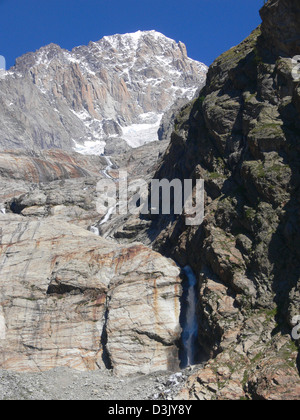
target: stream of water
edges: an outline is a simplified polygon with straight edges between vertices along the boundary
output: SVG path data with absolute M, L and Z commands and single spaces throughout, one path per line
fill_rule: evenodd
M 182 347 L 180 356 L 182 368 L 196 364 L 198 361 L 199 346 L 198 341 L 198 329 L 197 306 L 197 280 L 195 275 L 190 266 L 186 266 L 183 270 L 186 279 L 183 283 L 183 293 L 181 305 L 182 305 L 181 321 L 182 331 Z
M 100 235 L 99 226 L 100 226 L 106 223 L 110 218 L 116 208 L 116 204 L 115 206 L 109 208 L 107 212 L 103 217 L 98 226 L 97 225 L 91 226 L 90 231 L 91 229 L 91 232 L 98 236 Z M 101 171 L 104 176 L 108 179 L 114 180 L 115 181 L 113 177 L 107 172 L 111 169 L 112 169 L 113 165 L 112 161 L 111 161 L 110 157 L 106 156 L 102 156 L 106 159 L 107 165 L 104 170 Z
M 180 352 L 181 367 L 184 368 L 199 363 L 198 325 L 197 308 L 198 297 L 197 296 L 197 279 L 190 265 L 183 268 L 183 272 L 185 279 L 183 282 L 183 293 L 181 301 L 181 311 L 180 322 L 182 329 L 182 333 L 181 340 L 182 344 Z M 113 163 L 109 157 L 105 156 L 107 164 L 106 168 L 101 172 L 107 179 L 113 179 L 109 174 L 109 170 L 113 167 Z M 110 218 L 116 206 L 109 208 L 106 214 L 98 225 L 100 226 L 106 223 Z M 92 226 L 92 231 L 99 236 L 99 228 L 96 226 Z
M 109 156 L 102 156 L 106 159 L 107 165 L 105 169 L 101 171 L 105 177 L 109 179 L 113 179 L 109 174 L 108 172 L 111 168 L 112 170 L 113 164 Z

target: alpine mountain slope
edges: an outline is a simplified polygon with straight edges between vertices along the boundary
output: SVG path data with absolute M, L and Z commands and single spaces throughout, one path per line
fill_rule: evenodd
M 133 148 L 158 138 L 157 133 L 162 116 L 178 98 L 192 99 L 195 94 L 204 83 L 208 68 L 203 64 L 188 58 L 185 45 L 174 41 L 155 31 L 138 32 L 130 34 L 107 36 L 97 42 L 90 42 L 88 46 L 77 47 L 70 51 L 65 50 L 54 44 L 50 44 L 33 53 L 29 53 L 17 59 L 15 66 L 8 71 L 0 73 L 0 96 L 1 112 L 0 145 L 1 149 L 21 148 L 26 150 L 60 148 L 70 151 L 74 149 L 82 153 L 99 154 L 104 152 L 105 140 L 111 138 L 122 138 Z

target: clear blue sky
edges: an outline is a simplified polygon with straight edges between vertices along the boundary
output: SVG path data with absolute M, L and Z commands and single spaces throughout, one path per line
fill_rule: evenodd
M 190 57 L 203 62 L 209 65 L 220 54 L 241 41 L 260 23 L 259 10 L 263 4 L 263 0 L 128 0 L 124 1 L 116 0 L 0 0 L 0 13 L 1 19 L 0 34 L 0 55 L 5 56 L 8 68 L 14 64 L 16 57 L 30 51 L 34 51 L 52 42 L 57 44 L 69 50 L 76 46 L 86 44 L 90 41 L 96 41 L 107 35 L 154 29 L 177 41 L 185 42 Z

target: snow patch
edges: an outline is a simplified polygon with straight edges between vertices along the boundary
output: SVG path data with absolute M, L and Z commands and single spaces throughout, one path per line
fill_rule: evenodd
M 145 144 L 150 142 L 159 140 L 158 137 L 158 131 L 163 114 L 157 114 L 149 113 L 140 115 L 140 118 L 146 121 L 152 118 L 152 122 L 151 123 L 147 123 L 133 124 L 129 126 L 123 128 L 122 138 L 125 140 L 130 147 L 135 148 L 139 147 Z M 153 121 L 154 117 L 156 121 Z
M 5 71 L 4 69 L 0 69 L 0 79 L 4 79 L 8 76 L 12 76 L 17 75 L 15 76 L 20 76 L 20 74 L 12 72 L 13 71 Z
M 139 147 L 149 142 L 158 141 L 158 131 L 163 114 L 157 114 L 153 112 L 141 114 L 137 117 L 139 122 L 126 127 L 122 127 L 122 133 L 121 138 L 126 141 L 129 146 L 133 148 Z M 86 110 L 78 112 L 72 111 L 81 121 L 83 121 L 88 130 L 92 135 L 89 136 L 87 141 L 85 141 L 83 145 L 78 143 L 74 139 L 75 146 L 74 150 L 78 153 L 89 155 L 98 155 L 104 154 L 106 143 L 103 139 L 105 136 L 102 126 L 102 122 L 92 119 Z M 108 137 L 118 137 L 118 135 L 111 135 Z M 97 126 L 93 128 L 93 124 L 97 124 Z
M 98 140 L 94 141 L 85 141 L 84 144 L 80 144 L 73 140 L 75 144 L 74 151 L 81 154 L 86 155 L 100 155 L 104 154 L 104 150 L 107 142 Z

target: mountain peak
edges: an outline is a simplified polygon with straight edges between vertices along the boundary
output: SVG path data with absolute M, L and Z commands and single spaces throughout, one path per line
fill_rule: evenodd
M 147 43 L 151 42 L 154 44 L 159 41 L 166 45 L 175 45 L 176 41 L 172 40 L 161 33 L 155 30 L 151 30 L 143 31 L 139 30 L 133 33 L 117 34 L 103 37 L 98 43 L 102 44 L 104 43 L 113 48 L 117 50 L 125 46 L 129 47 L 134 50 L 138 49 L 142 43 Z
M 11 116 L 12 122 L 7 121 L 6 127 L 10 127 L 9 133 L 0 127 L 0 138 L 8 139 L 0 143 L 10 144 L 11 138 L 17 139 L 18 144 L 33 147 L 37 144 L 47 148 L 60 148 L 69 149 L 76 145 L 77 150 L 85 150 L 84 145 L 97 144 L 104 152 L 106 138 L 121 137 L 133 148 L 152 140 L 158 140 L 157 133 L 162 116 L 178 99 L 190 100 L 204 83 L 206 78 L 207 67 L 203 64 L 188 58 L 184 44 L 173 40 L 154 30 L 130 33 L 105 36 L 99 41 L 90 43 L 86 46 L 79 46 L 70 51 L 65 50 L 54 44 L 43 47 L 34 53 L 28 53 L 17 60 L 16 65 L 5 80 L 9 84 L 12 76 L 17 75 L 21 85 L 16 99 L 9 93 L 3 102 L 8 104 L 7 117 Z M 30 120 L 34 114 L 35 119 L 26 130 L 21 119 L 17 125 L 18 112 L 13 113 L 13 104 L 18 102 L 21 95 L 24 99 L 22 115 L 27 114 Z M 27 133 L 23 140 L 20 132 Z M 14 127 L 18 127 L 18 133 L 14 133 Z M 8 88 L 8 92 L 15 92 Z

